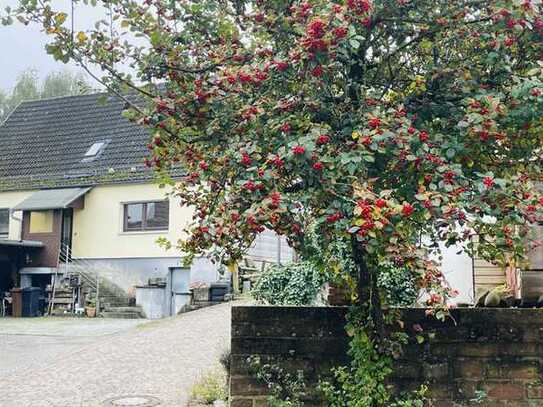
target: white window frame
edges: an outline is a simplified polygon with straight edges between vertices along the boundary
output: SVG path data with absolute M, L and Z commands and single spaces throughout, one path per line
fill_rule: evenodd
M 121 234 L 163 234 L 169 232 L 171 223 L 171 209 L 170 200 L 166 199 L 151 199 L 149 200 L 145 200 L 131 201 L 121 202 L 120 209 L 120 216 L 121 220 L 120 224 Z M 136 205 L 140 204 L 145 205 L 151 203 L 159 203 L 162 202 L 166 202 L 168 205 L 168 225 L 164 228 L 155 228 L 147 229 L 143 227 L 144 217 L 142 217 L 142 229 L 126 229 L 126 207 L 129 205 Z M 142 215 L 146 213 L 145 206 L 142 210 Z

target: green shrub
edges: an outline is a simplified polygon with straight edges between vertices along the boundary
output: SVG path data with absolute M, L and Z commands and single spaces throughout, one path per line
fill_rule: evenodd
M 227 396 L 227 382 L 225 373 L 216 369 L 205 374 L 193 387 L 191 393 L 192 398 L 196 400 L 210 404 L 217 400 L 226 400 Z
M 385 302 L 391 306 L 412 306 L 416 301 L 418 293 L 414 279 L 412 278 L 408 269 L 396 266 L 390 263 L 386 263 L 379 266 L 379 271 L 378 284 L 384 295 Z
M 263 272 L 257 281 L 252 291 L 253 297 L 260 302 L 272 305 L 309 305 L 316 299 L 317 295 L 325 281 L 325 279 L 315 266 L 310 262 L 301 262 L 284 265 L 273 265 Z
M 231 351 L 232 350 L 228 349 L 222 352 L 219 360 L 226 373 L 227 377 L 228 376 L 230 375 L 231 365 Z
M 370 325 L 367 324 L 367 317 L 358 310 L 351 309 L 348 318 L 349 322 L 346 327 L 347 332 L 351 338 L 348 353 L 351 359 L 350 364 L 332 369 L 333 378 L 320 380 L 319 389 L 323 394 L 327 407 L 374 407 L 378 406 L 395 407 L 425 407 L 427 387 L 422 385 L 418 390 L 391 395 L 387 381 L 394 368 L 394 359 L 400 355 L 397 351 L 399 346 L 406 345 L 409 337 L 404 333 L 395 333 L 387 340 L 376 343 L 368 333 Z

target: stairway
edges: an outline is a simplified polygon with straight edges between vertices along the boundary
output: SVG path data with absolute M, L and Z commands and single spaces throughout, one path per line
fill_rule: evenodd
M 131 318 L 140 318 L 144 315 L 139 307 L 130 307 L 130 299 L 125 291 L 110 280 L 102 276 L 98 266 L 87 260 L 72 258 L 69 247 L 63 247 L 59 256 L 59 265 L 58 270 L 66 278 L 74 277 L 78 278 L 85 293 L 91 298 L 97 299 L 101 309 L 104 309 L 99 315 L 106 317 Z
M 128 307 L 130 301 L 126 292 L 108 279 L 100 275 L 94 266 L 80 265 L 75 260 L 68 266 L 63 265 L 59 267 L 59 272 L 63 274 L 65 278 L 74 277 L 78 277 L 83 288 L 92 298 L 96 298 L 97 292 L 100 305 L 106 307 Z

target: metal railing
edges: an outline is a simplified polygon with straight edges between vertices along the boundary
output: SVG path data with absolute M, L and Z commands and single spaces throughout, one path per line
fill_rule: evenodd
M 59 263 L 57 270 L 66 277 L 75 277 L 88 292 L 92 297 L 96 299 L 96 307 L 98 311 L 105 306 L 109 305 L 114 306 L 126 306 L 129 301 L 126 292 L 115 284 L 112 280 L 107 277 L 108 271 L 114 273 L 118 272 L 119 270 L 108 265 L 90 260 L 78 258 L 74 258 L 72 250 L 69 246 L 63 244 L 60 251 L 59 258 Z
M 55 303 L 55 297 L 60 274 L 67 278 L 73 277 L 77 278 L 79 290 L 77 294 L 78 301 L 81 301 L 81 293 L 80 289 L 81 285 L 85 286 L 96 300 L 96 309 L 100 311 L 100 278 L 98 274 L 95 270 L 96 266 L 90 262 L 84 259 L 74 259 L 72 255 L 72 248 L 68 245 L 61 243 L 58 260 L 58 264 L 53 284 L 52 295 L 49 305 L 49 315 L 52 311 Z M 75 299 L 71 309 L 75 311 Z
M 70 246 L 63 244 L 62 243 L 59 255 L 59 263 L 58 267 L 66 276 L 77 276 L 89 287 L 93 289 L 99 288 L 99 281 L 98 274 L 96 271 L 96 265 L 84 259 L 79 259 L 73 258 L 73 252 Z

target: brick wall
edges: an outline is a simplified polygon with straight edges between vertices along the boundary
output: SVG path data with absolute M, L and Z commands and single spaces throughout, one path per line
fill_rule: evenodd
M 395 372 L 391 379 L 391 386 L 398 390 L 414 388 L 423 383 L 428 384 L 433 407 L 452 407 L 455 402 L 466 405 L 479 389 L 487 394 L 484 406 L 535 407 L 543 405 L 543 309 L 458 309 L 453 312 L 453 319 L 443 323 L 424 316 L 424 310 L 411 309 L 403 313 L 407 328 L 418 322 L 427 333 L 435 333 L 434 337 L 420 345 L 410 344 L 401 359 L 397 361 Z M 293 372 L 302 371 L 307 382 L 314 383 L 332 367 L 347 362 L 345 354 L 348 342 L 343 329 L 346 309 L 342 307 L 258 307 L 241 306 L 232 308 L 232 371 L 230 390 L 232 407 L 258 407 L 266 405 L 266 388 L 251 378 L 246 361 L 250 355 L 260 355 L 263 360 L 273 362 Z

